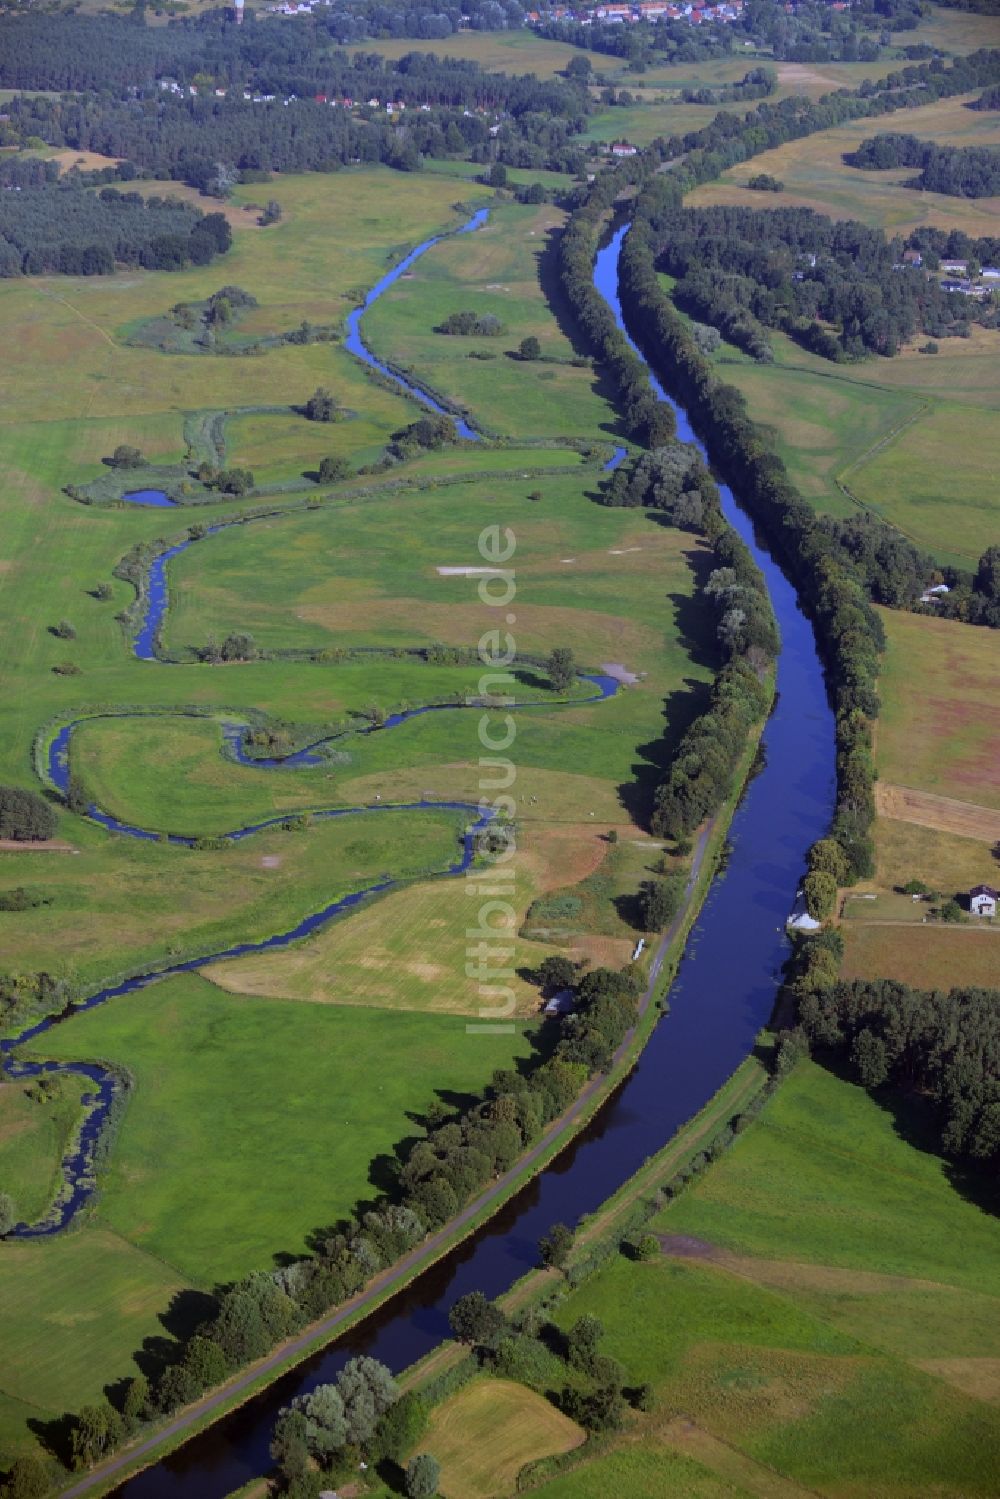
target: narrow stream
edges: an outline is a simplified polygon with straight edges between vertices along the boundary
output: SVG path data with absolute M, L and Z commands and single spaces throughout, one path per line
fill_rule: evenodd
M 695 926 L 670 995 L 670 1014 L 658 1023 L 634 1070 L 590 1126 L 489 1223 L 358 1327 L 116 1491 L 133 1499 L 218 1499 L 269 1468 L 268 1445 L 275 1415 L 290 1398 L 332 1378 L 349 1357 L 365 1351 L 399 1371 L 447 1336 L 447 1313 L 456 1298 L 475 1288 L 495 1297 L 537 1261 L 537 1241 L 557 1220 L 571 1223 L 600 1204 L 710 1098 L 752 1048 L 755 1036 L 770 1016 L 786 945 L 784 926 L 809 845 L 826 830 L 834 807 L 834 728 L 812 631 L 791 586 L 762 546 L 729 489 L 721 486 L 724 513 L 750 547 L 767 581 L 782 635 L 777 704 L 763 735 L 764 768 L 751 782 L 731 826 L 732 853 L 724 875 L 715 881 Z M 624 229 L 598 254 L 594 281 L 621 321 L 616 270 Z M 682 440 L 695 440 L 685 413 L 672 402 Z M 650 376 L 658 396 L 669 401 L 658 382 Z

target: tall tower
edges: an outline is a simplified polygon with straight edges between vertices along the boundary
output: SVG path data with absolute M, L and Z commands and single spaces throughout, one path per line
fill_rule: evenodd
M 244 0 L 234 0 L 236 21 L 237 25 L 242 25 L 244 18 Z

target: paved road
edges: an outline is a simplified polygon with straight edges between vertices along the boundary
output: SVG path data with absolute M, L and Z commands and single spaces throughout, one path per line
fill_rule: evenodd
M 593 1077 L 570 1107 L 550 1125 L 536 1145 L 446 1225 L 381 1274 L 353 1298 L 254 1365 L 188 1407 L 150 1437 L 104 1462 L 63 1492 L 64 1499 L 73 1499 L 109 1482 L 115 1474 L 160 1451 L 164 1445 L 222 1409 L 272 1371 L 278 1371 L 325 1345 L 339 1328 L 359 1311 L 370 1307 L 452 1246 L 455 1232 L 468 1226 L 487 1208 L 506 1195 L 527 1168 L 534 1166 L 558 1138 L 569 1135 L 582 1115 L 606 1085 L 606 1074 Z M 638 1006 L 638 1017 L 643 1017 L 652 1001 L 667 950 L 681 928 L 715 822 L 704 829 L 696 844 L 683 907 L 659 941 L 650 970 L 649 981 Z M 634 1026 L 617 1049 L 609 1073 L 613 1073 L 624 1060 L 636 1032 Z

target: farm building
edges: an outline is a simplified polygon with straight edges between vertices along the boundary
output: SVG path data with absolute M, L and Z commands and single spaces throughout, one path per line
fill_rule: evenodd
M 994 918 L 996 914 L 998 895 L 996 890 L 984 884 L 974 886 L 970 892 L 970 911 L 972 915 L 980 917 Z
M 620 158 L 625 157 L 634 157 L 638 151 L 637 147 L 624 140 L 612 143 L 611 148 L 611 154 L 616 157 Z

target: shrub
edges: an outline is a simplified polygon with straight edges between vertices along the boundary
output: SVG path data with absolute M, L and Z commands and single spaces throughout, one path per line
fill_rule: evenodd
M 145 466 L 147 460 L 138 448 L 124 444 L 119 444 L 115 449 L 112 455 L 107 461 L 108 465 L 117 469 L 133 469 Z
M 7 912 L 19 912 L 50 904 L 50 897 L 41 891 L 30 887 L 20 886 L 0 892 L 0 911 Z
M 0 786 L 0 838 L 22 841 L 37 841 L 51 838 L 55 832 L 57 821 L 56 813 L 50 804 L 36 793 L 18 787 Z
M 440 1465 L 430 1453 L 422 1453 L 413 1457 L 407 1465 L 405 1480 L 407 1499 L 432 1499 L 437 1492 L 440 1479 Z

